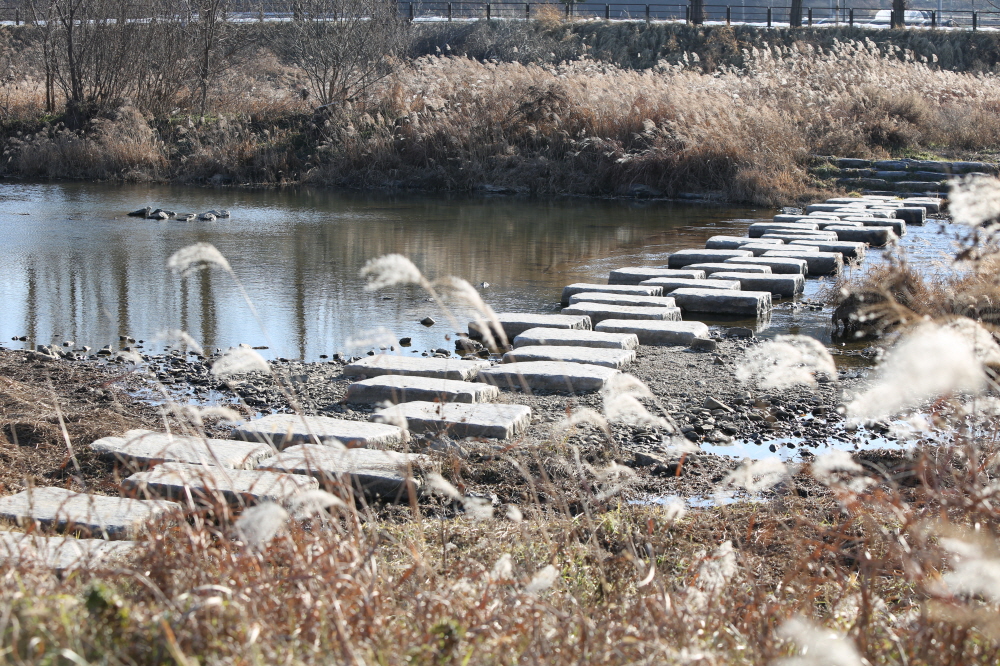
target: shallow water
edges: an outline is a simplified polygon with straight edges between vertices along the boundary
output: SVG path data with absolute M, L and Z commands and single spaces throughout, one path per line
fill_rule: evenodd
M 743 235 L 748 218 L 770 218 L 774 210 L 688 204 L 579 200 L 540 201 L 502 198 L 383 197 L 304 191 L 240 191 L 144 186 L 4 183 L 0 185 L 0 257 L 4 278 L 0 283 L 0 339 L 28 335 L 28 344 L 70 341 L 97 348 L 126 335 L 145 340 L 147 352 L 163 346 L 151 342 L 166 329 L 184 329 L 209 349 L 242 343 L 268 347 L 264 356 L 312 360 L 336 352 L 361 354 L 382 339 L 366 333 L 384 327 L 393 337 L 412 336 L 414 350 L 452 347 L 446 336 L 456 330 L 423 292 L 410 286 L 366 293 L 358 273 L 367 259 L 394 251 L 409 257 L 431 278 L 454 274 L 474 284 L 489 283 L 481 295 L 498 311 L 555 312 L 563 285 L 580 281 L 606 282 L 609 269 L 630 265 L 662 265 L 673 250 L 702 245 L 715 234 Z M 233 280 L 221 270 L 204 271 L 185 279 L 172 274 L 166 265 L 170 254 L 194 242 L 211 242 L 227 257 L 262 319 L 262 330 Z M 829 313 L 779 306 L 762 335 L 799 331 L 830 343 Z M 227 207 L 233 218 L 212 223 L 153 222 L 126 217 L 125 212 L 147 205 L 185 212 Z M 906 236 L 907 245 L 923 258 L 939 255 L 947 246 L 931 224 Z M 810 279 L 806 297 L 815 296 L 826 281 Z M 428 315 L 440 322 L 428 329 L 417 323 Z M 464 330 L 467 314 L 457 311 L 458 329 Z M 724 325 L 753 323 L 707 321 Z

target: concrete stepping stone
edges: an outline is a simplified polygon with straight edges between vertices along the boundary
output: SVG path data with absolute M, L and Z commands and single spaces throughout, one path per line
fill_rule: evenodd
M 691 264 L 702 263 L 720 262 L 732 258 L 747 256 L 751 256 L 751 253 L 743 250 L 720 250 L 698 249 L 684 249 L 670 255 L 668 262 L 669 268 L 683 268 Z M 647 280 L 640 284 L 648 284 Z
M 731 272 L 735 271 L 742 272 L 764 274 L 768 274 L 771 272 L 769 267 L 763 266 L 756 266 L 745 264 L 718 262 L 692 265 L 704 271 L 707 278 L 716 272 L 723 271 Z M 759 245 L 775 249 L 785 247 L 784 243 L 777 243 L 769 244 L 763 243 Z
M 502 328 L 507 341 L 511 340 L 522 332 L 531 328 L 538 327 L 591 330 L 592 326 L 590 319 L 584 316 L 557 314 L 505 313 L 497 314 L 498 321 Z M 469 336 L 474 339 L 482 339 L 488 324 L 473 321 L 468 324 Z M 494 338 L 498 338 L 498 332 L 493 330 Z M 648 295 L 661 295 L 661 293 Z M 567 297 L 564 289 L 564 297 Z
M 818 218 L 803 214 L 780 214 L 773 216 L 772 221 L 779 224 L 792 224 L 802 222 L 814 222 Z
M 507 363 L 543 361 L 550 361 L 589 364 L 619 369 L 634 361 L 637 353 L 633 350 L 563 346 L 553 346 L 543 345 L 521 347 L 506 353 L 502 358 L 502 362 Z
M 773 274 L 807 274 L 807 265 L 804 260 L 796 258 L 768 257 L 762 256 L 739 261 L 738 263 L 769 266 Z
M 771 232 L 762 237 L 768 239 L 779 239 L 786 243 L 796 240 L 808 239 L 809 240 L 838 240 L 837 236 L 835 232 L 819 231 L 807 233 L 789 233 Z
M 825 203 L 832 204 L 850 205 L 852 204 L 869 205 L 876 199 L 864 199 L 857 197 L 835 197 L 825 200 Z M 886 200 L 884 197 L 876 200 Z
M 388 375 L 431 377 L 463 381 L 474 378 L 481 368 L 490 366 L 487 360 L 466 360 L 443 358 L 400 356 L 389 354 L 376 354 L 351 363 L 345 366 L 343 372 L 346 377 L 372 377 Z
M 805 213 L 820 212 L 833 212 L 846 207 L 842 204 L 838 203 L 819 203 L 808 205 L 805 209 Z
M 706 289 L 683 288 L 673 292 L 677 301 L 682 309 L 688 312 L 711 313 L 733 315 L 744 315 L 757 317 L 765 315 L 771 311 L 772 307 L 771 293 L 763 291 L 729 291 Z
M 792 297 L 796 294 L 804 291 L 805 277 L 800 274 L 774 275 L 757 275 L 733 272 L 735 273 L 716 273 L 717 279 L 724 279 L 735 280 L 739 282 L 742 290 L 751 291 L 765 291 L 785 297 Z
M 909 224 L 918 225 L 922 225 L 926 220 L 926 215 L 927 211 L 925 207 L 919 206 L 904 206 L 896 209 L 895 214 L 896 219 L 900 219 Z
M 0 518 L 24 526 L 36 525 L 61 531 L 78 531 L 87 535 L 109 539 L 131 539 L 141 534 L 158 519 L 180 515 L 180 504 L 163 500 L 142 500 L 86 494 L 56 487 L 40 487 L 23 491 L 17 494 L 0 498 Z
M 408 442 L 408 433 L 404 430 L 393 425 L 378 424 L 320 416 L 304 416 L 293 414 L 273 414 L 238 425 L 233 432 L 233 438 L 264 443 L 280 450 L 291 444 L 312 443 L 321 444 L 325 442 L 338 443 L 348 447 L 376 448 Z
M 621 319 L 659 320 L 677 321 L 681 319 L 680 307 L 667 307 L 630 306 L 583 302 L 578 302 L 562 309 L 562 313 L 567 314 L 588 316 L 592 322 L 596 323 L 606 319 L 616 318 Z
M 852 227 L 834 226 L 826 228 L 827 230 L 836 231 L 839 241 L 864 242 L 874 247 L 881 247 L 898 238 L 891 228 L 887 227 L 864 227 L 860 228 Z
M 790 248 L 785 250 L 777 250 L 766 252 L 763 257 L 779 257 L 800 258 L 806 262 L 809 275 L 839 275 L 843 268 L 843 258 L 841 254 L 832 252 L 804 251 Z
M 206 465 L 217 465 L 237 469 L 251 469 L 260 460 L 272 454 L 268 446 L 259 442 L 250 443 L 190 436 L 182 436 L 145 430 L 133 430 L 125 433 L 125 437 L 106 437 L 91 443 L 90 448 L 102 456 L 115 459 L 134 470 L 165 462 L 182 462 Z
M 879 226 L 886 226 L 891 228 L 896 235 L 901 237 L 907 233 L 907 224 L 904 220 L 895 218 L 872 218 L 869 220 L 865 220 L 862 225 L 866 227 Z
M 319 487 L 317 480 L 311 476 L 255 470 L 237 470 L 182 463 L 164 463 L 150 470 L 134 474 L 123 480 L 122 486 L 141 497 L 166 498 L 184 501 L 190 492 L 193 501 L 199 503 L 219 499 L 231 504 L 252 504 L 264 501 L 285 503 L 296 494 Z
M 596 326 L 597 331 L 618 334 L 631 334 L 636 336 L 642 345 L 690 345 L 695 338 L 709 338 L 709 328 L 705 323 L 695 321 L 667 322 L 624 320 L 605 320 Z
M 709 238 L 706 242 L 705 249 L 722 249 L 726 250 L 733 249 L 741 249 L 744 244 L 758 242 L 754 238 L 719 235 Z M 702 264 L 694 264 L 687 267 L 689 269 Z M 773 242 L 778 243 L 778 241 Z
M 136 543 L 132 541 L 106 541 L 102 539 L 85 539 L 61 536 L 42 536 L 20 532 L 0 531 L 0 563 L 18 565 L 31 566 L 54 570 L 58 572 L 98 567 L 126 557 L 135 550 Z
M 514 338 L 513 345 L 515 349 L 528 346 L 548 345 L 619 349 L 636 349 L 640 343 L 638 338 L 633 334 L 599 331 L 579 331 L 560 329 L 532 328 Z
M 866 221 L 880 219 L 872 217 L 863 218 L 853 217 L 854 216 L 847 218 L 838 218 L 821 221 L 818 224 L 820 231 L 825 231 L 828 226 L 853 226 L 857 227 L 861 226 L 865 226 L 864 222 L 859 220 L 864 220 Z
M 479 380 L 496 385 L 501 388 L 514 390 L 523 389 L 580 393 L 600 390 L 618 371 L 612 368 L 588 364 L 548 361 L 532 361 L 501 364 L 480 372 Z
M 819 241 L 797 240 L 786 246 L 782 249 L 789 249 L 801 247 L 810 248 L 814 248 L 820 252 L 833 252 L 840 253 L 843 257 L 861 261 L 866 256 L 867 245 L 864 243 L 841 241 Z
M 406 481 L 409 471 L 428 463 L 427 457 L 422 455 L 361 448 L 346 449 L 314 444 L 300 444 L 288 448 L 258 465 L 258 470 L 300 475 L 308 475 L 317 478 L 323 486 L 327 486 L 332 483 L 349 482 L 368 497 L 390 500 L 407 499 Z M 420 486 L 419 479 L 413 478 L 414 486 Z
M 587 292 L 626 294 L 646 296 L 662 296 L 662 290 L 655 287 L 635 285 L 605 285 L 589 283 L 575 283 L 565 287 L 562 292 L 561 301 L 561 305 L 568 305 L 571 297 L 576 294 Z
M 759 244 L 754 243 L 743 246 L 746 249 L 751 251 L 755 257 L 761 256 L 767 252 L 777 249 L 782 249 L 788 246 L 783 241 L 783 245 L 777 245 L 766 243 Z M 738 265 L 746 266 L 753 265 L 742 263 Z M 770 272 L 770 268 L 766 266 L 762 266 L 761 268 L 767 268 Z M 809 237 L 800 237 L 804 239 Z M 724 261 L 722 265 L 726 265 Z
M 701 280 L 696 280 L 668 278 L 656 278 L 646 282 L 651 286 L 661 287 L 664 293 L 671 293 L 676 289 L 685 287 L 694 288 L 731 290 L 735 288 L 731 282 L 707 279 Z
M 648 307 L 667 308 L 676 307 L 673 298 L 660 296 L 641 296 L 617 294 L 607 294 L 596 292 L 583 292 L 570 297 L 570 305 L 587 302 L 592 303 L 638 307 Z M 703 275 L 702 271 L 697 271 Z
M 760 222 L 749 225 L 747 232 L 748 237 L 754 239 L 761 237 L 768 232 L 809 231 L 814 231 L 818 230 L 818 224 L 815 222 L 809 223 L 804 221 L 797 223 Z
M 372 419 L 399 421 L 405 418 L 411 431 L 415 433 L 445 433 L 455 438 L 476 437 L 496 439 L 509 439 L 525 432 L 530 424 L 531 408 L 524 405 L 490 403 L 486 404 L 447 404 L 424 402 L 409 402 L 381 410 L 372 415 Z M 614 374 L 618 371 L 602 368 L 600 370 Z M 575 366 L 579 365 L 566 363 L 557 365 Z M 521 364 L 508 364 L 507 368 Z
M 939 213 L 942 205 L 942 199 L 938 198 L 924 197 L 908 197 L 901 202 L 907 207 L 923 207 L 927 213 Z
M 428 401 L 472 403 L 479 402 L 488 402 L 499 397 L 499 391 L 496 387 L 486 384 L 437 378 L 387 375 L 358 381 L 350 385 L 345 398 L 347 402 L 361 404 L 372 404 L 386 402 L 396 403 L 414 401 Z
M 608 285 L 636 285 L 645 280 L 658 277 L 675 277 L 696 279 L 706 277 L 703 273 L 693 270 L 674 269 L 647 267 L 626 267 L 613 270 L 609 273 Z

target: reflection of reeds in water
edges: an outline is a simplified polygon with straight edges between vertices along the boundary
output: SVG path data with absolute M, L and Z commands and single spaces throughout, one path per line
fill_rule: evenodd
M 427 469 L 407 471 L 422 476 L 425 491 L 410 483 L 409 511 L 369 502 L 346 482 L 306 492 L 284 506 L 272 502 L 247 508 L 188 505 L 185 523 L 153 526 L 135 563 L 92 568 L 61 580 L 25 565 L 0 565 L 0 646 L 19 661 L 115 659 L 142 663 L 169 658 L 181 664 L 237 661 L 454 664 L 491 663 L 758 663 L 858 665 L 880 663 L 989 664 L 1000 658 L 998 513 L 995 504 L 995 414 L 947 394 L 936 402 L 932 416 L 937 428 L 961 421 L 964 429 L 938 433 L 943 441 L 937 449 L 920 449 L 897 471 L 861 464 L 845 451 L 829 453 L 794 468 L 775 459 L 750 462 L 718 480 L 720 492 L 770 493 L 771 501 L 685 509 L 684 504 L 630 505 L 620 501 L 623 489 L 644 481 L 637 471 L 569 443 L 568 434 L 578 427 L 620 431 L 620 420 L 670 433 L 669 415 L 639 380 L 624 375 L 605 393 L 605 414 L 577 408 L 552 430 L 556 437 L 529 450 L 469 444 L 473 457 L 433 453 Z M 798 351 L 798 365 L 784 370 L 786 383 L 807 383 L 831 368 L 818 349 L 792 337 L 761 348 L 772 355 Z M 374 281 L 427 283 L 437 289 L 451 280 L 427 280 L 411 263 L 395 258 L 370 264 L 382 267 Z M 494 507 L 475 480 L 475 465 L 491 465 L 508 504 Z M 200 425 L 211 415 L 232 416 L 212 410 L 192 412 L 185 432 L 205 434 Z M 679 475 L 691 451 L 678 445 L 674 451 Z M 766 368 L 759 358 L 747 380 Z M 954 355 L 934 355 L 940 364 L 954 361 Z M 603 447 L 621 458 L 618 444 Z M 971 388 L 939 385 L 938 391 Z

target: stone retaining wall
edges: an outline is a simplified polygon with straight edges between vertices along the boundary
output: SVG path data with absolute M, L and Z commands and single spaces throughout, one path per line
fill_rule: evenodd
M 912 159 L 870 160 L 852 158 L 818 157 L 810 168 L 810 173 L 819 179 L 835 182 L 838 186 L 868 194 L 923 193 L 947 193 L 950 179 L 958 176 L 970 174 L 1000 175 L 1000 165 L 982 162 L 916 160 Z

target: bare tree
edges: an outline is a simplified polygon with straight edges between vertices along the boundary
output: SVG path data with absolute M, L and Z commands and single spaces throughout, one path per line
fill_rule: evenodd
M 406 23 L 399 18 L 395 0 L 295 0 L 291 27 L 279 49 L 285 58 L 303 70 L 309 82 L 311 92 L 321 105 L 340 104 L 362 97 L 371 86 L 391 73 L 404 42 Z
M 893 0 L 892 4 L 891 21 L 891 28 L 896 29 L 903 29 L 905 26 L 905 14 L 907 6 L 906 0 Z
M 690 14 L 691 22 L 696 25 L 700 25 L 704 23 L 704 0 L 691 0 L 690 5 Z
M 789 21 L 790 27 L 802 27 L 803 7 L 802 0 L 791 0 L 791 4 Z

